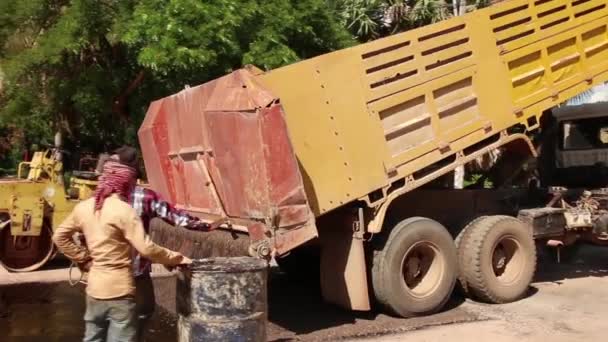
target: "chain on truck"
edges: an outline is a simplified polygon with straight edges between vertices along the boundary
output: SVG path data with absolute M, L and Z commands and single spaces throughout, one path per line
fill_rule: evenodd
M 605 151 L 606 132 L 599 109 L 554 108 L 608 79 L 608 6 L 604 0 L 510 0 L 472 13 L 269 71 L 248 67 L 152 103 L 138 133 L 150 186 L 179 207 L 222 228 L 230 237 L 216 243 L 233 250 L 242 245 L 245 253 L 264 258 L 274 257 L 289 272 L 299 273 L 318 256 L 322 294 L 327 301 L 355 310 L 369 310 L 373 299 L 391 312 L 405 317 L 439 311 L 448 300 L 457 283 L 468 296 L 490 303 L 508 303 L 524 296 L 536 269 L 537 246 L 553 245 L 559 251 L 579 240 L 602 244 L 606 241 Z M 491 181 L 493 188 L 446 189 L 437 186 L 456 169 L 492 155 L 501 154 L 478 185 Z M 210 235 L 188 232 L 158 223 L 152 229 L 156 240 L 172 248 L 189 250 L 200 258 Z M 589 140 L 586 146 L 570 141 L 578 133 Z M 24 234 L 11 226 L 11 235 Z

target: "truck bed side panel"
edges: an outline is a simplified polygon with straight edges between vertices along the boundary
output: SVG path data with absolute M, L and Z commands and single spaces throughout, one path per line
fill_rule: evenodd
M 456 157 L 457 153 L 518 124 L 530 130 L 538 127 L 539 117 L 546 110 L 608 79 L 608 5 L 605 0 L 511 0 L 459 17 L 283 67 L 258 76 L 259 81 L 279 97 L 285 108 L 290 135 L 304 175 L 307 192 L 315 214 L 319 215 L 381 189 L 385 191 L 394 183 L 418 179 L 420 170 Z

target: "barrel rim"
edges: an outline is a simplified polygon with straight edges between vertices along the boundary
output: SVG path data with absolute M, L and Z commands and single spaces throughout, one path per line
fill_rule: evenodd
M 189 267 L 189 271 L 196 273 L 239 273 L 259 271 L 265 270 L 269 267 L 269 263 L 262 259 L 251 257 L 242 256 L 240 257 L 218 257 L 199 259 L 195 259 Z

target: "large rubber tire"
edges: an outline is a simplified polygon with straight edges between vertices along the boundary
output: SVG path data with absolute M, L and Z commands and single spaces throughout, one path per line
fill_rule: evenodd
M 388 237 L 377 246 L 373 256 L 372 277 L 373 289 L 377 302 L 393 313 L 402 317 L 408 317 L 433 313 L 441 309 L 449 299 L 456 283 L 457 271 L 456 249 L 450 233 L 438 222 L 426 218 L 416 217 L 399 222 L 389 233 Z
M 459 233 L 454 240 L 455 246 L 457 250 L 458 260 L 461 260 L 463 251 L 464 250 L 461 246 L 461 242 L 466 234 L 470 231 L 470 227 L 476 225 L 479 221 L 483 220 L 486 216 L 481 216 L 474 219 L 467 224 Z M 464 273 L 462 272 L 462 268 L 459 264 L 458 270 L 459 268 L 458 275 L 458 283 L 455 289 L 463 295 L 467 296 L 469 295 L 468 290 L 468 285 L 466 281 Z
M 460 243 L 459 262 L 461 275 L 466 283 L 468 293 L 473 297 L 481 301 L 489 303 L 506 303 L 515 301 L 523 297 L 526 293 L 534 275 L 536 267 L 536 252 L 535 243 L 530 230 L 518 219 L 508 216 L 488 216 L 475 222 L 467 230 Z

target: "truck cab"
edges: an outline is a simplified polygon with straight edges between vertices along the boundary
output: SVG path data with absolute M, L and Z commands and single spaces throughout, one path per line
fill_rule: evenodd
M 541 152 L 542 168 L 541 178 L 546 186 L 561 186 L 571 188 L 603 188 L 608 186 L 608 102 L 599 102 L 572 106 L 564 106 L 557 108 L 552 111 L 553 120 L 549 125 L 547 140 L 543 143 L 544 147 Z

